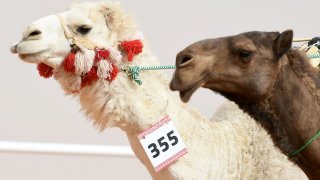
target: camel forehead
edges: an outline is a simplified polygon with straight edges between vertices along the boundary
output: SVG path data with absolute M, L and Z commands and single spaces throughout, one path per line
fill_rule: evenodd
M 100 4 L 101 3 L 93 2 L 74 2 L 76 3 L 72 3 L 71 6 L 70 4 L 67 10 L 76 9 L 84 11 L 94 8 L 98 7 Z
M 280 33 L 278 32 L 264 32 L 256 31 L 252 31 L 250 32 L 242 33 L 238 35 L 234 36 L 235 39 L 240 38 L 246 39 L 252 41 L 253 44 L 257 47 L 272 47 L 273 42 L 278 35 L 280 35 Z
M 280 33 L 278 32 L 269 32 L 251 31 L 253 32 L 249 32 L 238 34 L 238 35 L 222 37 L 213 39 L 208 39 L 197 42 L 190 45 L 189 47 L 193 47 L 191 48 L 186 48 L 186 51 L 194 51 L 198 52 L 211 50 L 216 49 L 224 50 L 228 49 L 232 51 L 234 50 L 241 49 L 251 50 L 253 51 L 257 49 L 258 48 L 264 49 L 268 49 L 272 48 L 273 43 L 275 39 Z
M 65 20 L 77 23 L 75 22 L 80 22 L 84 20 L 86 18 L 88 18 L 94 22 L 101 18 L 101 13 L 102 5 L 104 4 L 95 2 L 96 3 L 90 2 L 77 2 L 79 3 L 74 3 L 70 5 L 66 12 L 60 13 L 67 19 Z
M 269 32 L 251 31 L 253 32 L 249 32 L 238 34 L 238 35 L 222 37 L 221 38 L 211 39 L 205 40 L 199 43 L 194 44 L 195 48 L 197 46 L 202 46 L 203 50 L 215 49 L 219 49 L 220 51 L 227 52 L 235 52 L 241 49 L 245 50 L 254 51 L 264 51 L 272 49 L 273 43 L 275 39 L 280 33 L 278 32 Z

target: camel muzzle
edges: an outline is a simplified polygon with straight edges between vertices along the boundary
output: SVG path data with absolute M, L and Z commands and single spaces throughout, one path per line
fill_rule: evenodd
M 15 54 L 19 53 L 17 51 L 17 44 L 16 44 L 12 46 L 11 45 L 10 52 L 14 54 Z

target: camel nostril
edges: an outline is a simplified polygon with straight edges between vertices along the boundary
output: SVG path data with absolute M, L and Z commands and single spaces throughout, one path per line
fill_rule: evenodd
M 29 37 L 40 35 L 42 32 L 38 30 L 33 30 L 35 31 L 30 32 L 28 36 Z
M 192 60 L 192 56 L 188 55 L 186 55 L 182 57 L 180 63 L 180 65 L 184 65 L 185 64 L 191 60 Z

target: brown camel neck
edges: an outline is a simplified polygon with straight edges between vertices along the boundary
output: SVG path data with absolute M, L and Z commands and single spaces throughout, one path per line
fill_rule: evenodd
M 320 109 L 318 97 L 315 96 L 314 79 L 309 75 L 313 74 L 308 72 L 301 73 L 301 67 L 295 67 L 298 65 L 292 60 L 289 54 L 289 62 L 281 68 L 278 78 L 275 82 L 274 86 L 271 91 L 269 98 L 259 104 L 265 109 L 268 109 L 273 115 L 273 119 L 272 121 L 274 133 L 282 140 L 281 135 L 288 137 L 288 141 L 282 149 L 283 149 L 285 153 L 289 153 L 305 144 L 320 128 L 320 126 L 317 109 Z M 286 145 L 287 143 L 292 145 L 292 147 Z
M 271 95 L 265 103 L 274 114 L 275 119 L 272 121 L 275 122 L 274 127 L 275 134 L 278 138 L 283 140 L 283 144 L 279 144 L 281 149 L 287 154 L 301 147 L 320 130 L 320 119 L 319 115 L 320 105 L 319 90 L 320 84 L 319 80 L 320 80 L 318 71 L 309 64 L 303 55 L 296 51 L 292 51 L 288 53 L 288 59 L 288 63 L 282 67 L 280 73 L 270 94 Z M 304 169 L 310 172 L 311 179 L 318 178 L 320 177 L 320 139 L 317 139 L 301 152 L 295 160 Z M 281 135 L 288 137 L 286 138 L 281 138 Z
M 281 61 L 286 61 L 280 70 L 278 77 L 267 99 L 262 100 L 258 102 L 254 102 L 244 97 L 232 94 L 222 94 L 238 104 L 240 108 L 244 110 L 264 126 L 270 133 L 276 145 L 286 154 L 288 154 L 304 145 L 306 142 L 320 130 L 320 118 L 319 114 L 320 110 L 320 94 L 318 90 L 320 87 L 320 79 L 317 71 L 311 67 L 299 52 L 291 51 L 293 52 L 288 53 L 288 58 L 284 57 Z M 300 167 L 307 171 L 311 170 L 311 177 L 320 177 L 320 139 L 317 139 L 304 150 L 296 157 L 294 159 Z

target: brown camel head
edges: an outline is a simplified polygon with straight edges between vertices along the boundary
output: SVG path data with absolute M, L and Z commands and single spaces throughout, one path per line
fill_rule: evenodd
M 243 33 L 238 35 L 212 39 L 203 40 L 192 44 L 177 54 L 176 61 L 177 68 L 170 84 L 170 89 L 180 91 L 180 96 L 183 102 L 187 102 L 195 91 L 200 87 L 204 87 L 220 93 L 234 93 L 250 99 L 260 99 L 266 96 L 269 91 L 272 87 L 278 75 L 281 64 L 280 58 L 291 48 L 293 35 L 292 30 L 287 30 L 282 33 L 274 32 L 251 32 Z

